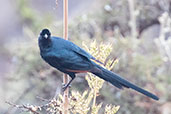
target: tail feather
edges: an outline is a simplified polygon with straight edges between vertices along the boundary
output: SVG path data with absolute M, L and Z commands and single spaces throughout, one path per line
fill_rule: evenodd
M 159 100 L 159 98 L 155 95 L 137 86 L 122 78 L 118 75 L 110 71 L 107 71 L 109 70 L 102 68 L 104 67 L 96 66 L 103 72 L 91 72 L 94 74 L 105 80 L 109 82 L 113 85 L 119 88 L 120 89 L 124 88 L 122 87 L 131 88 L 151 98 L 157 100 Z

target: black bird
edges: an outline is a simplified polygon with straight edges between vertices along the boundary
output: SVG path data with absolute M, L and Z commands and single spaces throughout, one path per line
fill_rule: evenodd
M 39 44 L 40 52 L 41 57 L 49 64 L 53 67 L 59 70 L 64 73 L 68 74 L 71 78 L 71 79 L 68 84 L 64 87 L 64 91 L 67 88 L 74 79 L 75 78 L 77 73 L 90 72 L 110 83 L 120 89 L 124 88 L 123 87 L 127 88 L 131 88 L 153 99 L 158 100 L 160 99 L 155 95 L 131 83 L 117 74 L 114 73 L 104 68 L 92 61 L 93 60 L 94 60 L 98 62 L 101 62 L 97 60 L 94 57 L 84 50 L 73 43 L 71 42 L 58 37 L 52 36 L 51 35 L 50 31 L 47 29 L 43 29 L 40 34 L 39 38 L 38 39 Z

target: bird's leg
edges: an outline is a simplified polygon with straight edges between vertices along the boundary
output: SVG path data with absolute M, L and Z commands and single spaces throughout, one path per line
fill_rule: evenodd
M 69 87 L 71 83 L 75 78 L 75 74 L 71 74 L 73 75 L 70 75 L 71 79 L 69 82 L 62 87 L 63 92 Z

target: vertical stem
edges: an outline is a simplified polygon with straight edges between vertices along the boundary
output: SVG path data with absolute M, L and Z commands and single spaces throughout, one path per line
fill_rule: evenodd
M 136 25 L 136 18 L 137 14 L 136 16 L 135 5 L 135 1 L 133 0 L 128 0 L 129 6 L 130 16 L 130 20 L 129 25 L 131 29 L 131 35 L 133 38 L 137 38 L 137 34 Z
M 95 89 L 94 92 L 93 105 L 91 106 L 95 107 L 96 103 L 96 96 L 97 94 Z
M 68 40 L 68 0 L 63 0 L 63 36 L 65 40 Z M 69 89 L 67 88 L 64 92 L 63 98 L 64 98 L 63 110 L 63 114 L 68 114 L 68 101 L 69 103 L 68 99 L 68 95 Z M 64 84 L 67 84 L 68 82 L 68 78 L 67 74 L 64 74 L 63 79 Z
M 96 98 L 97 92 L 95 87 L 93 91 L 94 92 L 93 105 L 91 106 L 95 107 L 96 103 Z M 96 83 L 97 86 L 97 80 L 96 78 L 95 82 L 96 80 L 95 84 Z
M 66 39 L 64 40 L 68 40 L 68 0 L 63 0 L 63 37 Z

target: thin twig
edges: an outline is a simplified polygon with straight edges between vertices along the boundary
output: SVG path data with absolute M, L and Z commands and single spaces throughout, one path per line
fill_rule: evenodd
M 37 107 L 35 107 L 31 105 L 18 105 L 7 101 L 5 102 L 13 107 L 15 107 L 21 109 L 25 109 L 35 114 L 39 114 L 36 110 L 40 107 L 35 106 Z
M 43 98 L 39 96 L 36 96 L 36 98 L 42 101 L 50 102 L 50 100 Z

